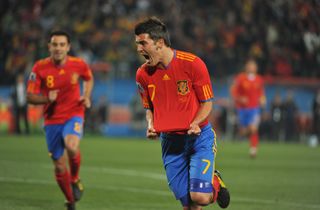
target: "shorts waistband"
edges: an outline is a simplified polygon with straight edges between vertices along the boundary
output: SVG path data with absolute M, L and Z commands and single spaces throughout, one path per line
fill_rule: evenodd
M 177 131 L 163 132 L 160 134 L 165 135 L 188 135 L 187 132 L 187 130 L 183 130 L 185 131 Z M 206 127 L 211 127 L 211 124 L 209 123 L 201 126 L 200 127 L 200 128 L 202 131 L 206 129 L 208 128 Z

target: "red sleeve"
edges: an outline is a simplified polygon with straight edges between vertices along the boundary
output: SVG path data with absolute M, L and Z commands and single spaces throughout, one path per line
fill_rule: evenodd
M 39 94 L 40 93 L 41 81 L 39 73 L 38 75 L 38 70 L 39 66 L 38 63 L 36 63 L 33 68 L 32 71 L 29 76 L 27 84 L 27 93 L 35 94 Z
M 230 92 L 231 92 L 231 95 L 234 99 L 238 97 L 239 95 L 239 84 L 241 83 L 241 79 L 239 74 L 234 80 L 234 83 L 232 84 Z
M 151 109 L 152 107 L 152 103 L 151 103 L 148 91 L 148 89 L 147 85 L 144 80 L 143 75 L 143 71 L 142 69 L 138 69 L 136 76 L 136 82 L 141 99 L 143 107 L 146 109 Z
M 82 70 L 80 74 L 81 74 L 81 78 L 85 80 L 86 81 L 90 80 L 93 76 L 92 73 L 91 69 L 90 68 L 87 63 L 86 64 L 83 60 L 82 63 L 82 68 L 81 68 Z
M 205 64 L 200 58 L 196 58 L 193 62 L 193 70 L 194 68 L 193 77 L 193 84 L 198 100 L 202 102 L 212 100 L 214 96 L 213 94 L 212 87 L 209 74 L 207 68 Z

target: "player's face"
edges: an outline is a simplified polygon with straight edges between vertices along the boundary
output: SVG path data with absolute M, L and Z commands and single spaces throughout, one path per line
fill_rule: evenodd
M 68 53 L 70 49 L 70 44 L 69 44 L 66 36 L 60 35 L 55 35 L 57 36 L 52 36 L 52 37 L 49 44 L 48 43 L 49 50 L 51 57 L 55 63 L 59 63 L 60 64 L 64 62 Z
M 143 33 L 145 34 L 136 35 L 135 41 L 137 46 L 137 52 L 144 57 L 148 66 L 156 66 L 161 60 L 161 55 L 159 49 L 158 42 L 156 42 L 150 38 L 149 34 Z
M 255 75 L 257 72 L 257 67 L 258 69 L 256 62 L 252 61 L 249 61 L 246 65 L 245 67 L 246 71 L 247 74 L 251 74 Z

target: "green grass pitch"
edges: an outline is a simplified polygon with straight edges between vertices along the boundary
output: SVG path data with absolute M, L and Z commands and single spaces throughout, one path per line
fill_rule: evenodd
M 227 142 L 218 143 L 218 154 L 216 160 L 216 166 L 220 171 L 231 193 L 231 203 L 228 209 L 233 210 L 309 210 L 320 209 L 320 148 L 310 148 L 305 145 L 297 144 L 261 143 L 257 159 L 250 159 L 246 142 Z M 85 186 L 85 192 L 83 198 L 77 205 L 77 210 L 174 210 L 181 209 L 179 202 L 175 200 L 168 188 L 162 166 L 159 141 L 153 141 L 142 139 L 120 139 L 89 136 L 85 136 L 81 143 L 83 158 L 81 172 L 81 177 Z M 0 210 L 62 210 L 64 199 L 54 180 L 52 164 L 48 156 L 44 136 L 8 136 L 0 135 Z M 204 210 L 221 209 L 215 204 L 204 208 Z

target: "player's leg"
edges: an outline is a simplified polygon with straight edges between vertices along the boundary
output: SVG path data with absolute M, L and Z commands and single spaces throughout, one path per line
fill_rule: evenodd
M 238 130 L 240 137 L 247 137 L 249 133 L 249 131 L 248 127 L 249 123 L 247 113 L 248 113 L 246 109 L 237 109 L 238 125 L 239 129 Z
M 46 139 L 49 153 L 53 161 L 55 178 L 69 205 L 70 206 L 74 205 L 74 199 L 71 186 L 71 179 L 69 171 L 67 168 L 66 162 L 67 158 L 66 154 L 64 152 L 64 144 L 62 134 L 63 125 L 47 125 L 45 127 Z M 73 208 L 68 208 L 71 209 Z
M 63 134 L 65 145 L 65 147 L 67 151 L 71 176 L 72 189 L 73 191 L 74 197 L 76 201 L 80 200 L 84 190 L 82 183 L 81 183 L 79 175 L 81 162 L 81 153 L 79 148 L 80 142 L 80 140 L 82 136 L 83 123 L 83 119 L 78 117 L 74 117 L 67 121 L 64 127 Z
M 250 148 L 249 153 L 252 158 L 255 158 L 257 154 L 258 147 L 259 141 L 259 136 L 258 131 L 260 120 L 260 110 L 256 108 L 256 109 L 251 109 L 248 117 L 249 121 L 249 127 L 248 125 L 249 132 Z
M 169 186 L 171 190 L 174 194 L 177 200 L 180 200 L 181 204 L 185 210 L 189 210 L 191 203 L 188 186 L 189 186 L 189 166 L 188 161 L 185 150 L 185 144 L 186 140 L 184 139 L 184 135 L 170 135 L 162 134 L 160 135 L 162 150 L 162 158 Z
M 190 164 L 190 196 L 192 201 L 198 205 L 198 207 L 205 206 L 218 200 L 219 207 L 225 208 L 229 205 L 230 197 L 229 193 L 226 188 L 222 180 L 219 176 L 219 174 L 215 173 L 215 157 L 216 149 L 215 138 L 215 134 L 210 125 L 209 125 L 202 129 L 201 135 L 198 137 L 194 143 L 193 148 L 194 153 L 191 155 Z M 223 187 L 223 193 L 220 192 Z

